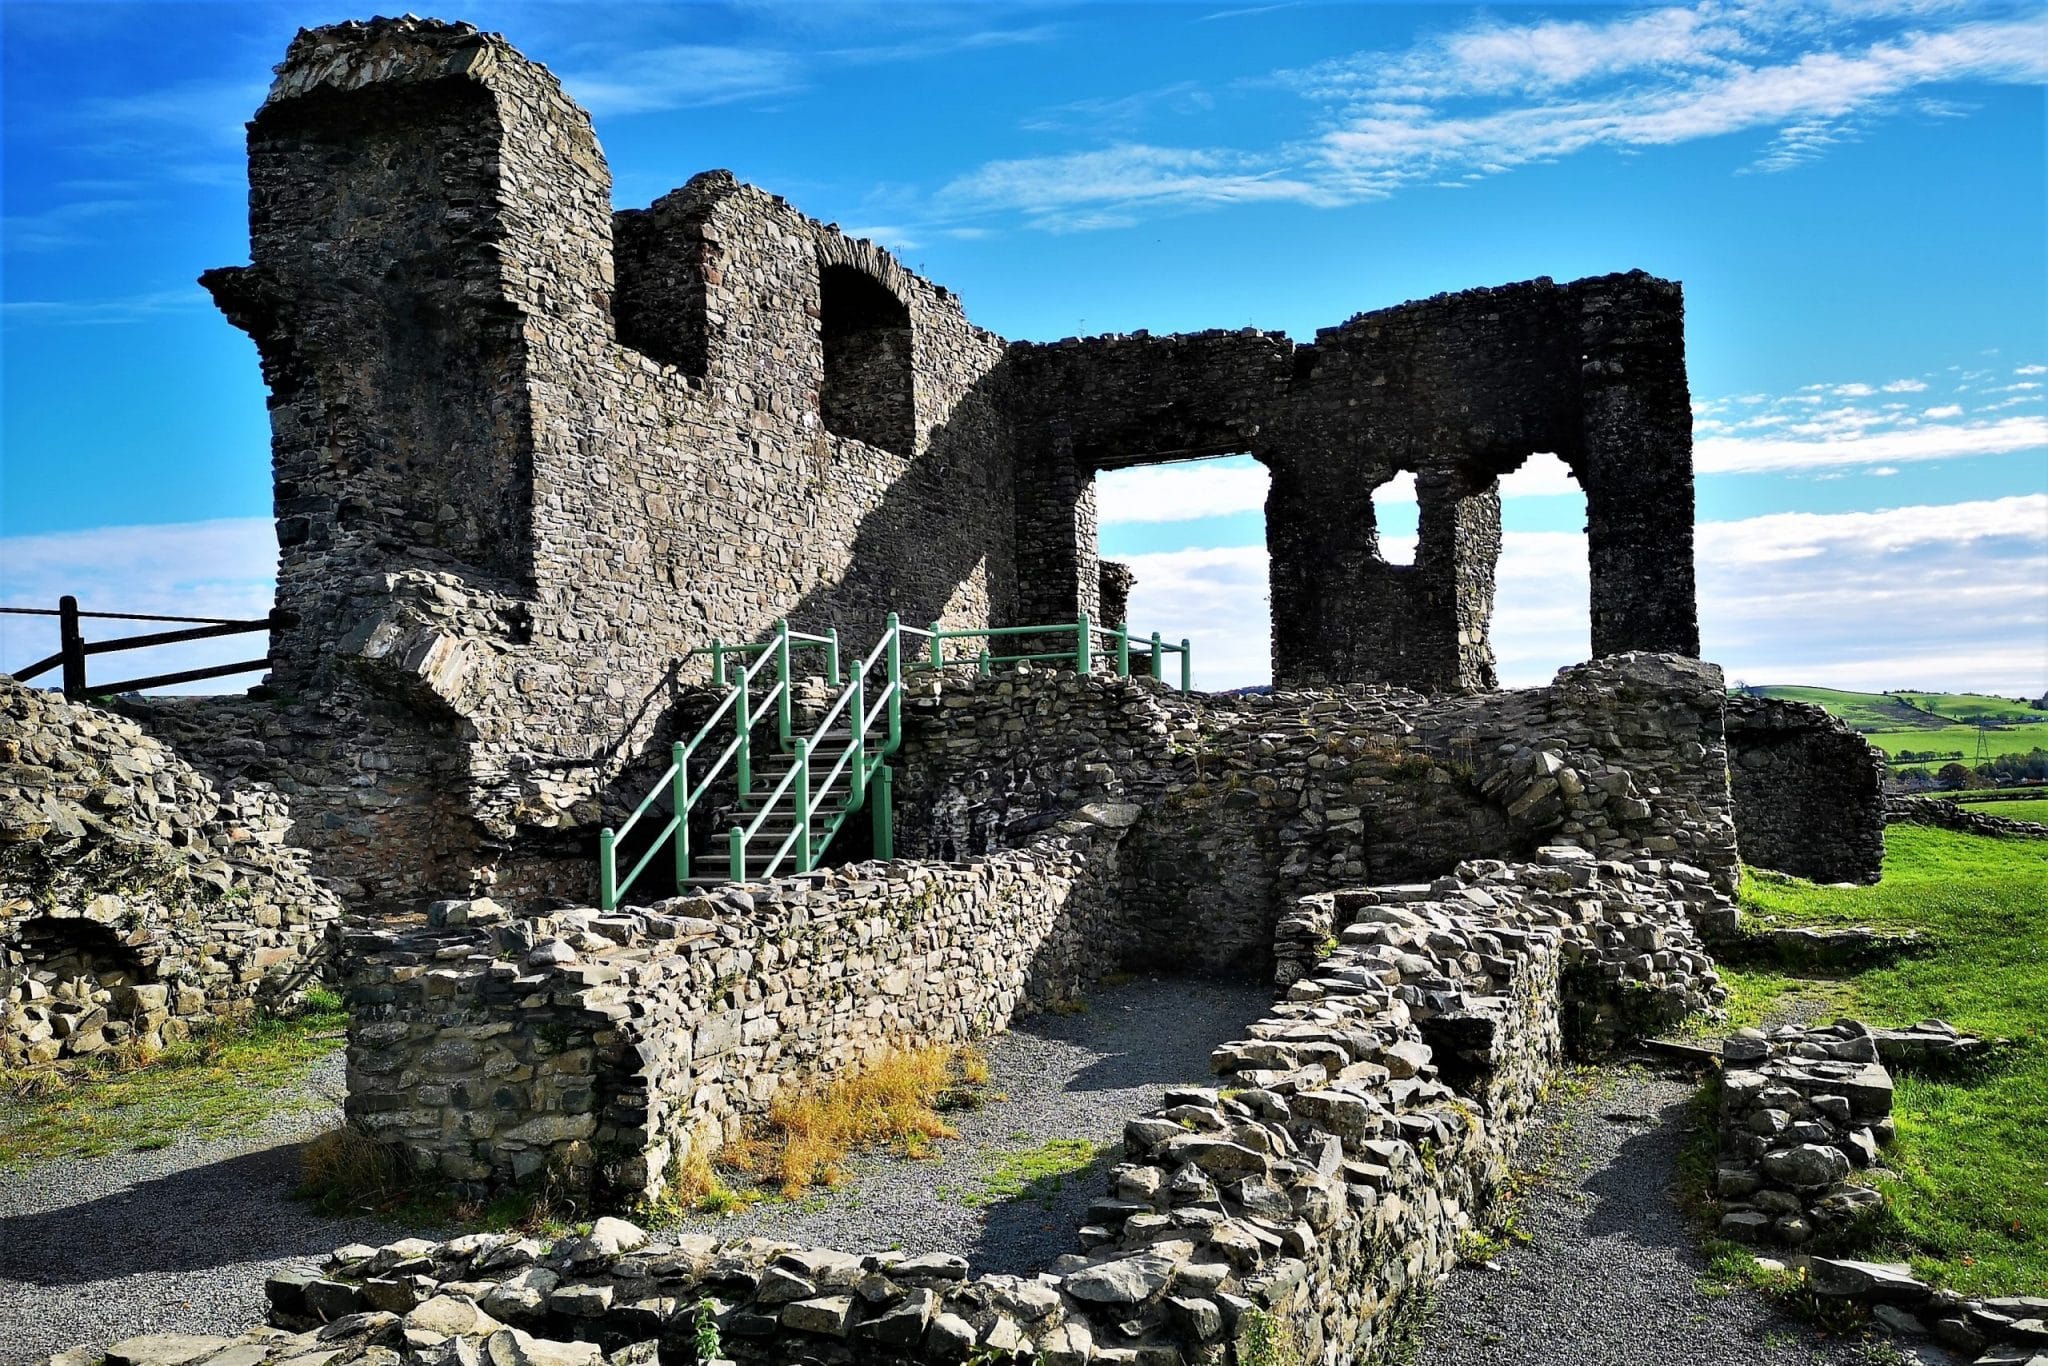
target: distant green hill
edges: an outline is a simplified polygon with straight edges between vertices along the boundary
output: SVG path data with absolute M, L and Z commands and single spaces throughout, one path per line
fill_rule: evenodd
M 1979 718 L 1992 723 L 1983 733 L 1986 758 L 2048 748 L 2048 713 L 2030 710 L 2024 703 L 1983 695 L 1905 692 L 1867 693 L 1808 686 L 1774 685 L 1749 688 L 1751 694 L 1818 704 L 1863 734 L 1870 743 L 1892 757 L 1904 751 L 1941 755 L 1936 764 L 1958 756 L 1965 764 L 1978 761 Z

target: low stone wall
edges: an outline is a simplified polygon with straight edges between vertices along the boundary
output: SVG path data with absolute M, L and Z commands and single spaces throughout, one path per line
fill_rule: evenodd
M 348 1119 L 368 1134 L 401 1145 L 418 1166 L 459 1182 L 498 1187 L 547 1174 L 611 1206 L 660 1195 L 672 1162 L 737 1137 L 744 1120 L 763 1115 L 780 1087 L 842 1070 L 892 1047 L 963 1042 L 1002 1029 L 1015 1013 L 1070 996 L 1119 965 L 1118 846 L 1136 810 L 1092 806 L 1019 848 L 955 864 L 862 864 L 604 915 L 580 910 L 512 920 L 488 903 L 441 903 L 426 930 L 350 932 L 345 947 L 351 957 Z
M 1725 717 L 1729 777 L 1742 856 L 1749 864 L 1821 882 L 1876 882 L 1882 875 L 1886 813 L 1884 756 L 1848 726 L 1816 705 L 1736 694 L 1728 698 Z
M 91 1054 L 128 1042 L 157 1047 L 202 1020 L 301 990 L 318 970 L 325 926 L 340 914 L 337 900 L 308 877 L 305 854 L 284 845 L 290 823 L 277 792 L 259 783 L 221 788 L 128 720 L 0 677 L 0 1061 L 38 1063 Z
M 1893 796 L 1885 799 L 1885 817 L 1888 822 L 1920 824 L 1967 833 L 1997 837 L 2048 838 L 2048 824 L 2022 821 L 1994 815 L 1978 807 L 1938 798 Z
M 1302 895 L 1349 886 L 1437 877 L 1469 857 L 1526 858 L 1538 847 L 1572 843 L 1599 857 L 1679 859 L 1732 893 L 1738 865 L 1721 727 L 1722 683 L 1715 667 L 1671 656 L 1623 655 L 1562 670 L 1551 687 L 1435 701 L 1388 686 L 1244 696 L 1181 695 L 1151 681 L 1021 669 L 982 679 L 960 669 L 927 683 L 906 709 L 898 850 L 915 857 L 947 858 L 1011 846 L 1082 800 L 1132 802 L 1147 812 L 1125 846 L 1131 924 L 1153 962 L 1203 969 L 1263 967 L 1278 923 Z

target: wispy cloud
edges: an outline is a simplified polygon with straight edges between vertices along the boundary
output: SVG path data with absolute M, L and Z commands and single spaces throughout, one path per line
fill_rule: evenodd
M 1261 168 L 1257 157 L 1225 149 L 1166 147 L 1127 143 L 1095 151 L 993 162 L 947 184 L 936 197 L 940 210 L 964 213 L 1020 209 L 1037 226 L 1058 230 L 1079 227 L 1122 226 L 1133 220 L 1132 210 L 1166 205 L 1207 206 L 1235 203 L 1290 201 L 1327 205 L 1339 202 L 1329 191 L 1309 181 Z
M 90 300 L 10 300 L 0 304 L 0 317 L 15 325 L 56 325 L 60 326 L 120 324 L 201 307 L 207 302 L 203 291 L 195 285 L 176 289 L 146 292 L 112 299 Z
M 691 44 L 680 44 L 616 53 L 602 64 L 560 72 L 565 89 L 595 115 L 623 115 L 726 104 L 768 96 L 783 96 L 801 90 L 806 82 L 802 61 L 792 53 L 775 49 Z
M 1030 127 L 1108 132 L 1111 145 L 988 165 L 951 181 L 936 199 L 937 214 L 976 209 L 1022 212 L 1037 227 L 1068 231 L 1089 221 L 1121 224 L 1142 213 L 1278 199 L 1319 206 L 1369 201 L 1422 185 L 1456 188 L 1527 166 L 1600 150 L 1624 153 L 1747 134 L 1764 140 L 1743 149 L 1730 171 L 1789 172 L 1894 116 L 1961 117 L 1970 109 L 1931 92 L 1956 83 L 2035 84 L 2048 79 L 2048 14 L 1987 18 L 1959 17 L 1955 5 L 1845 4 L 1822 0 L 1703 0 L 1599 19 L 1550 19 L 1518 24 L 1480 17 L 1401 51 L 1368 51 L 1239 83 L 1240 87 L 1293 92 L 1300 100 L 1300 132 L 1265 147 L 1159 146 L 1137 134 L 1163 105 L 1218 93 L 1175 87 L 1077 102 L 1049 111 Z M 1055 190 L 1063 207 L 1039 212 L 1034 194 Z M 1262 11 L 1264 6 L 1203 16 L 1221 18 Z
M 1744 473 L 1952 459 L 2005 454 L 2048 447 L 2048 420 L 2038 416 L 2014 416 L 1983 422 L 1943 422 L 1891 430 L 1837 435 L 1811 439 L 1746 436 L 1710 436 L 1695 442 L 1695 469 L 1702 474 Z M 1960 415 L 1960 409 L 1949 405 L 1925 410 L 1930 419 L 1948 419 Z
M 100 224 L 137 212 L 143 205 L 136 199 L 124 197 L 81 199 L 31 213 L 7 215 L 0 219 L 0 242 L 8 252 L 35 252 L 60 249 L 91 240 Z

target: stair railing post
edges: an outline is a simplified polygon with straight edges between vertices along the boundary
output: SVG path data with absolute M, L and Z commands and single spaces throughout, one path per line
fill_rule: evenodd
M 893 774 L 889 765 L 884 764 L 877 768 L 873 810 L 874 850 L 876 859 L 887 861 L 894 859 L 893 836 Z
M 732 882 L 746 882 L 745 855 L 745 834 L 742 828 L 736 825 L 731 828 L 729 835 L 729 877 Z
M 851 681 L 850 714 L 850 787 L 849 810 L 857 810 L 863 804 L 866 794 L 866 728 L 863 678 L 857 674 Z
M 728 680 L 724 647 L 720 639 L 714 637 L 710 645 L 713 663 L 713 680 L 715 685 L 721 687 L 728 686 Z
M 901 742 L 901 722 L 902 670 L 900 622 L 896 613 L 888 615 L 886 651 L 887 725 L 886 752 L 893 753 Z
M 785 618 L 778 621 L 776 646 L 777 654 L 777 670 L 780 686 L 778 700 L 777 721 L 780 745 L 787 747 L 792 737 L 790 647 L 789 621 Z
M 837 688 L 843 686 L 839 633 L 836 626 L 827 629 L 827 653 L 829 682 L 832 687 Z
M 1163 644 L 1161 635 L 1157 632 L 1153 632 L 1150 639 L 1151 647 L 1151 675 L 1156 680 L 1163 680 L 1165 676 L 1162 649 Z
M 599 901 L 601 910 L 608 912 L 615 910 L 617 906 L 615 832 L 610 826 L 601 830 L 599 840 L 599 876 L 600 880 Z
M 1184 693 L 1191 692 L 1191 653 L 1190 642 L 1188 638 L 1183 638 L 1180 644 L 1181 664 L 1181 673 L 1180 690 Z
M 935 669 L 943 667 L 943 643 L 940 635 L 941 623 L 936 620 L 930 623 L 930 664 Z
M 811 820 L 809 742 L 804 737 L 794 740 L 794 764 L 795 768 L 794 789 L 797 827 L 796 840 L 797 868 L 799 872 L 811 872 Z
M 978 672 L 984 677 L 992 675 L 992 657 L 988 648 L 983 648 L 980 652 L 978 658 Z
M 1127 678 L 1130 672 L 1129 653 L 1129 630 L 1127 621 L 1119 624 L 1116 629 L 1116 669 L 1118 676 Z
M 690 801 L 687 768 L 688 755 L 686 743 L 678 741 L 672 746 L 672 763 L 674 770 L 672 797 L 676 826 L 674 845 L 675 873 L 678 891 L 682 890 L 688 877 L 691 853 L 689 825 Z
M 1092 633 L 1089 615 L 1085 610 L 1078 614 L 1076 630 L 1076 668 L 1078 673 L 1087 674 L 1092 672 Z
M 67 701 L 82 701 L 86 696 L 86 663 L 80 623 L 79 605 L 75 596 L 65 595 L 60 598 L 60 649 L 62 653 L 62 689 Z
M 735 759 L 738 790 L 740 797 L 750 796 L 752 789 L 751 743 L 752 716 L 748 673 L 744 668 L 740 675 L 735 709 L 738 743 Z

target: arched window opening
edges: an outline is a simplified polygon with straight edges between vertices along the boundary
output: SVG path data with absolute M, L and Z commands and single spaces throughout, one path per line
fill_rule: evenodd
M 1532 455 L 1520 468 L 1501 478 L 1503 547 L 1497 578 L 1492 644 L 1502 687 L 1536 686 L 1549 683 L 1559 668 L 1587 660 L 1591 652 L 1586 499 L 1573 474 L 1558 456 L 1548 453 Z
M 822 418 L 828 431 L 901 455 L 911 454 L 915 439 L 911 324 L 908 306 L 872 276 L 849 265 L 830 265 L 821 270 L 821 331 L 823 350 Z
M 1156 630 L 1168 643 L 1190 640 L 1193 687 L 1207 692 L 1267 687 L 1271 682 L 1271 603 L 1265 509 L 1268 470 L 1250 455 L 1229 455 L 1104 470 L 1096 477 L 1097 529 L 1105 602 L 1118 585 L 1128 594 L 1127 624 L 1110 619 L 1113 604 L 1106 604 L 1104 624 L 1130 626 L 1133 672 L 1149 672 L 1149 636 Z M 1165 677 L 1178 681 L 1180 656 L 1168 653 L 1164 658 Z
M 1419 518 L 1417 484 L 1415 473 L 1403 471 L 1371 491 L 1371 498 L 1376 554 L 1383 563 L 1397 567 L 1411 567 L 1416 561 L 1419 536 Z

